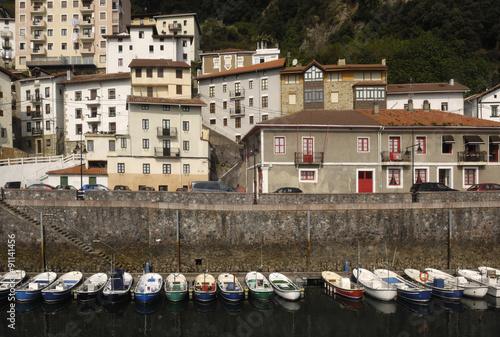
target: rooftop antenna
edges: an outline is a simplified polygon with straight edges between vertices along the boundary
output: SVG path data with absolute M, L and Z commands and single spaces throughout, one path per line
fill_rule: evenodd
M 298 60 L 296 59 L 295 58 L 292 62 L 292 65 L 295 66 L 298 64 Z

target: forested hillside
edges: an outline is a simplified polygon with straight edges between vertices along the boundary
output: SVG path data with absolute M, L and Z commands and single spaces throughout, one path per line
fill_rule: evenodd
M 257 41 L 262 38 L 279 43 L 283 56 L 289 55 L 304 64 L 314 59 L 324 64 L 335 63 L 339 57 L 345 57 L 350 63 L 378 63 L 382 57 L 386 57 L 389 68 L 389 83 L 446 81 L 453 78 L 471 88 L 471 93 L 479 92 L 500 82 L 499 70 L 500 22 L 500 7 L 497 0 L 410 0 L 406 1 L 388 0 L 231 0 L 227 1 L 217 0 L 166 1 L 132 0 L 134 13 L 154 12 L 171 13 L 196 12 L 202 27 L 202 50 L 209 51 L 231 48 L 254 49 Z

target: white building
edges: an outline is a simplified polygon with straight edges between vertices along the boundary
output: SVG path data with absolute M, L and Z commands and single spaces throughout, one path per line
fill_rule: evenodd
M 281 88 L 280 71 L 285 63 L 285 59 L 278 60 L 262 63 L 225 71 L 217 72 L 197 77 L 200 98 L 208 105 L 202 109 L 203 124 L 213 130 L 237 142 L 257 123 L 280 116 L 281 98 Z
M 12 81 L 18 78 L 15 75 L 6 69 L 0 66 L 0 154 L 1 152 L 1 148 L 6 147 L 13 147 L 13 140 L 12 117 L 12 100 L 13 96 L 12 87 Z
M 451 112 L 464 115 L 464 110 L 463 97 L 470 89 L 452 79 L 447 83 L 421 83 L 399 84 L 387 84 L 387 109 L 407 109 L 408 100 L 411 98 L 415 109 L 420 109 L 424 108 L 424 101 L 428 101 L 429 105 L 428 109 L 432 109 Z
M 500 121 L 499 109 L 500 103 L 500 84 L 499 84 L 483 92 L 469 97 L 464 100 L 465 110 L 465 115 L 495 121 Z
M 0 65 L 5 67 L 10 65 L 15 56 L 15 20 L 7 10 L 0 6 L 0 53 L 1 57 L 0 61 Z

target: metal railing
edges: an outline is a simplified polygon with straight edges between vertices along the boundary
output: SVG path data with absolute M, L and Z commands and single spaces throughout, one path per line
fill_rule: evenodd
M 458 161 L 461 162 L 487 162 L 487 153 L 485 152 L 459 152 L 457 153 L 458 157 Z
M 166 157 L 173 158 L 180 157 L 180 149 L 178 148 L 171 148 L 155 147 L 154 150 L 154 156 L 157 157 Z
M 324 152 L 302 153 L 304 152 L 295 152 L 295 165 L 322 165 L 324 162 Z
M 157 137 L 171 137 L 173 138 L 177 137 L 177 129 L 176 127 L 170 128 L 157 127 Z
M 411 160 L 411 154 L 407 154 L 399 152 L 396 152 L 382 151 L 381 156 L 382 162 L 410 162 Z

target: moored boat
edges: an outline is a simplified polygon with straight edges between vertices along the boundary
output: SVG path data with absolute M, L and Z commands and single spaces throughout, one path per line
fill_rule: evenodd
M 160 292 L 162 288 L 163 284 L 163 279 L 161 275 L 157 273 L 147 273 L 142 275 L 137 283 L 134 291 L 135 299 L 140 302 L 144 303 L 148 303 L 156 301 L 160 298 Z
M 395 299 L 397 295 L 397 291 L 396 287 L 383 280 L 372 272 L 366 269 L 362 268 L 354 268 L 353 271 L 353 275 L 365 289 L 365 293 L 379 300 L 386 301 L 390 301 Z
M 471 281 L 473 281 L 488 287 L 488 294 L 494 297 L 500 297 L 500 279 L 496 276 L 494 271 L 490 271 L 489 274 L 487 268 L 482 268 L 482 271 L 478 271 L 465 269 L 459 269 L 457 272 L 458 275 L 462 276 Z
M 251 295 L 255 298 L 259 300 L 265 301 L 270 300 L 273 293 L 273 289 L 268 279 L 260 272 L 253 271 L 246 274 L 245 279 L 245 283 L 249 290 Z
M 418 302 L 426 302 L 430 301 L 432 294 L 432 290 L 428 288 L 413 282 L 407 280 L 398 274 L 392 271 L 385 269 L 378 269 L 374 271 L 375 275 L 379 277 L 384 281 L 396 287 L 397 293 L 397 298 L 402 298 L 406 300 Z
M 6 299 L 11 291 L 12 288 L 17 288 L 26 278 L 26 272 L 22 270 L 13 270 L 3 275 L 0 279 L 0 301 Z
M 132 276 L 128 273 L 123 270 L 118 269 L 113 273 L 109 277 L 102 294 L 105 301 L 112 304 L 123 302 L 130 299 L 130 293 L 134 280 Z
M 236 276 L 228 273 L 225 273 L 218 276 L 217 281 L 217 285 L 219 289 L 220 294 L 223 299 L 230 301 L 241 301 L 244 297 L 244 289 Z
M 57 277 L 57 273 L 53 272 L 44 272 L 37 275 L 17 288 L 15 293 L 16 301 L 23 302 L 33 301 L 41 298 L 42 296 L 41 291 L 47 287 L 55 281 Z
M 198 300 L 204 302 L 210 301 L 215 299 L 217 289 L 216 282 L 215 278 L 211 275 L 207 273 L 202 273 L 195 278 L 193 285 L 194 297 Z
M 276 294 L 285 299 L 291 301 L 295 301 L 299 299 L 302 291 L 298 286 L 287 277 L 280 273 L 275 272 L 269 275 L 269 280 Z
M 188 291 L 188 283 L 185 276 L 179 273 L 172 273 L 167 276 L 164 287 L 165 294 L 167 299 L 174 302 L 181 301 L 187 297 Z
M 351 281 L 349 278 L 343 278 L 338 274 L 334 272 L 328 271 L 323 271 L 321 275 L 327 286 L 333 289 L 333 293 L 339 295 L 343 296 L 352 300 L 358 300 L 362 298 L 364 292 L 364 288 Z
M 440 270 L 432 268 L 425 268 L 424 270 L 429 273 L 432 277 L 436 278 L 440 278 L 444 280 L 447 285 L 451 286 L 455 286 L 459 287 L 464 288 L 464 296 L 467 296 L 475 298 L 483 298 L 487 294 L 488 290 L 488 286 L 483 285 L 476 282 L 467 280 L 464 276 L 454 276 L 450 274 Z
M 76 289 L 77 299 L 81 301 L 89 301 L 94 299 L 102 292 L 105 285 L 108 279 L 107 273 L 96 273 L 88 278 Z
M 78 271 L 71 271 L 63 275 L 50 285 L 41 291 L 44 301 L 49 303 L 58 302 L 69 299 L 71 296 L 71 292 L 82 282 L 83 278 L 83 274 Z
M 432 289 L 432 294 L 443 299 L 454 301 L 459 301 L 463 295 L 464 289 L 460 287 L 452 286 L 445 284 L 444 280 L 440 278 L 436 278 L 432 277 L 429 273 L 424 270 L 422 271 L 414 269 L 409 268 L 404 270 L 404 272 L 409 278 L 418 283 L 428 287 Z

